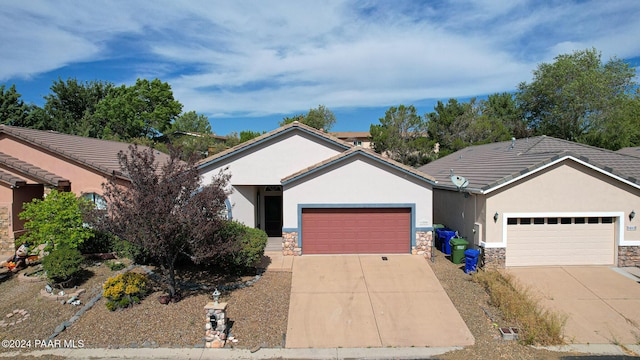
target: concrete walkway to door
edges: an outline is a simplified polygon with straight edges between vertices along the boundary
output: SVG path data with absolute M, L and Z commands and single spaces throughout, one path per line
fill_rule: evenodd
M 410 255 L 388 255 L 385 262 L 380 255 L 344 255 L 340 256 L 303 256 L 294 258 L 286 344 L 286 348 L 345 348 L 430 346 L 434 347 L 471 345 L 475 342 L 473 337 L 424 258 Z
M 515 276 L 518 281 L 539 295 L 543 306 L 566 314 L 568 318 L 565 328 L 565 338 L 567 342 L 579 344 L 621 344 L 625 345 L 636 344 L 640 341 L 640 284 L 609 267 L 603 266 L 569 266 L 567 267 L 540 267 L 510 268 L 506 271 Z

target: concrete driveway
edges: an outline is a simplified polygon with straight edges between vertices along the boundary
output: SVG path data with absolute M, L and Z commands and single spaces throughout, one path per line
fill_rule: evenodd
M 547 267 L 511 268 L 506 271 L 515 276 L 519 282 L 527 286 L 541 297 L 543 306 L 567 314 L 568 318 L 565 329 L 565 338 L 569 343 L 586 344 L 637 344 L 640 340 L 640 284 L 609 267 L 592 266 L 586 267 Z
M 389 347 L 429 346 L 433 347 L 470 345 L 474 343 L 474 338 L 423 257 L 407 255 L 390 255 L 385 262 L 380 255 L 345 255 L 341 256 L 303 256 L 294 258 L 286 344 L 287 348 Z

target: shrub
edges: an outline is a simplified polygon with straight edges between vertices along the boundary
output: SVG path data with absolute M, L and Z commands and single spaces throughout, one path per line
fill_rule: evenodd
M 65 246 L 60 246 L 45 256 L 42 262 L 43 269 L 45 270 L 48 278 L 57 283 L 63 282 L 70 279 L 81 270 L 81 265 L 84 259 L 81 254 L 77 249 L 72 249 Z
M 138 263 L 145 263 L 147 259 L 147 255 L 143 247 L 132 243 L 128 241 L 114 236 L 112 251 L 116 252 L 119 257 L 124 257 Z
M 257 266 L 262 259 L 267 242 L 267 235 L 263 230 L 251 228 L 235 221 L 231 221 L 227 223 L 222 231 L 225 237 L 232 239 L 236 244 L 238 250 L 234 251 L 227 255 L 223 261 L 226 265 L 239 268 L 251 268 Z
M 55 248 L 61 245 L 74 249 L 93 236 L 93 230 L 85 226 L 82 212 L 90 207 L 88 200 L 76 198 L 75 194 L 70 192 L 60 192 L 53 190 L 43 199 L 33 199 L 32 203 L 24 203 L 24 210 L 19 214 L 19 218 L 27 221 L 24 226 L 25 230 L 29 230 L 21 237 L 22 241 L 29 242 L 36 246 L 42 244 L 48 244 Z
M 107 261 L 106 264 L 112 271 L 117 271 L 121 270 L 125 268 L 125 264 L 121 263 L 123 262 L 111 261 Z
M 147 293 L 147 277 L 141 274 L 132 272 L 128 272 L 107 279 L 103 286 L 103 296 L 108 300 L 106 305 L 109 310 L 113 311 L 119 308 L 126 308 L 140 302 L 141 298 Z
M 563 343 L 563 329 L 566 322 L 566 316 L 545 309 L 540 305 L 538 300 L 530 291 L 519 284 L 508 274 L 504 274 L 498 271 L 480 271 L 473 275 L 473 280 L 483 286 L 489 294 L 491 303 L 500 309 L 505 319 L 516 324 L 520 329 L 519 337 L 521 342 L 525 344 L 556 345 Z
M 94 231 L 93 236 L 87 239 L 80 245 L 78 247 L 81 253 L 86 254 L 105 253 L 109 253 L 113 251 L 115 238 L 114 236 L 106 232 L 98 231 Z

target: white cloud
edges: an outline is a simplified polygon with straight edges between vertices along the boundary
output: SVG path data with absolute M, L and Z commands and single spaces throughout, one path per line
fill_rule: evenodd
M 423 99 L 480 95 L 514 89 L 519 82 L 529 80 L 533 70 L 540 61 L 550 61 L 559 54 L 589 47 L 601 49 L 604 56 L 634 57 L 640 55 L 640 45 L 635 38 L 640 31 L 640 3 L 633 1 L 549 2 L 529 1 L 456 1 L 422 4 L 411 1 L 377 2 L 322 1 L 275 1 L 167 1 L 150 3 L 121 1 L 52 3 L 44 1 L 6 2 L 0 9 L 0 80 L 31 76 L 76 63 L 111 59 L 116 62 L 123 57 L 139 58 L 142 65 L 134 66 L 129 76 L 156 76 L 171 84 L 177 98 L 188 108 L 207 114 L 248 114 L 259 115 L 304 111 L 319 104 L 334 107 L 381 106 L 413 102 Z

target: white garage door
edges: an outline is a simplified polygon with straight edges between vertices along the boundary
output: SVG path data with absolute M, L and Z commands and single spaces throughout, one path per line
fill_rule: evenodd
M 609 217 L 565 217 L 551 218 L 538 217 L 534 218 L 507 218 L 507 233 L 506 266 L 564 265 L 613 265 L 615 256 L 615 230 L 614 226 L 615 218 Z

